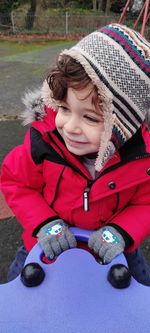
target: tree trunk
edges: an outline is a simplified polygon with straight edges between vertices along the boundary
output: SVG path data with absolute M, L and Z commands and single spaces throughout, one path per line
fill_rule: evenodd
M 2 14 L 0 16 L 0 22 L 2 26 L 2 29 L 10 29 L 8 28 L 12 27 L 11 16 L 10 12 L 6 12 L 8 13 Z
M 0 18 L 1 28 L 5 30 L 6 29 L 10 29 L 11 26 L 12 28 L 11 16 L 11 12 L 13 5 L 14 0 L 13 2 L 13 0 L 5 1 L 7 0 L 3 0 L 1 1 L 0 2 Z
M 107 16 L 110 10 L 110 0 L 108 0 L 106 2 L 105 13 Z
M 96 11 L 97 9 L 97 0 L 95 0 L 91 1 L 93 2 L 93 10 Z
M 36 0 L 30 0 L 31 5 L 29 10 L 28 11 L 26 18 L 26 24 L 25 28 L 29 30 L 32 30 L 34 22 L 36 10 L 36 4 L 37 6 Z
M 103 10 L 105 13 L 106 8 L 107 0 L 102 0 L 101 5 L 102 12 Z
M 104 0 L 98 0 L 98 11 L 101 11 L 102 9 L 102 1 Z

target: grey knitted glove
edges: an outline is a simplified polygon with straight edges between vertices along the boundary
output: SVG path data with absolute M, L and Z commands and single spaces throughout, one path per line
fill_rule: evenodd
M 99 255 L 102 260 L 104 264 L 110 263 L 115 257 L 124 251 L 125 246 L 125 242 L 123 238 L 119 232 L 113 227 L 109 226 L 105 226 L 107 227 L 103 227 L 97 231 L 93 232 L 89 238 L 88 244 L 89 248 L 93 249 L 95 253 Z
M 37 235 L 38 241 L 42 248 L 45 254 L 45 255 L 48 259 L 52 259 L 59 255 L 62 252 L 70 248 L 72 248 L 76 247 L 77 243 L 75 237 L 63 220 L 59 219 L 52 222 L 46 224 L 46 225 L 41 228 Z

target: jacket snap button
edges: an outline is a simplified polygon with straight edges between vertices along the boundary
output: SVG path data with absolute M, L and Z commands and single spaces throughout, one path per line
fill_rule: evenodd
M 108 187 L 111 189 L 115 189 L 116 187 L 116 185 L 112 180 L 109 184 L 108 182 Z
M 147 174 L 150 175 L 150 168 L 147 169 Z

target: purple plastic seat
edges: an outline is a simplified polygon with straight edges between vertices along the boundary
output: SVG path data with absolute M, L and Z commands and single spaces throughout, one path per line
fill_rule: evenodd
M 30 288 L 24 286 L 21 281 L 19 276 L 13 281 L 6 284 L 0 285 L 0 332 L 9 333 L 108 333 L 149 333 L 150 329 L 150 288 L 142 285 L 138 283 L 132 278 L 130 286 L 124 289 L 114 289 L 107 280 L 107 275 L 110 268 L 113 264 L 120 263 L 127 265 L 123 255 L 118 256 L 110 265 L 101 265 L 97 263 L 93 255 L 85 250 L 77 248 L 66 251 L 61 254 L 54 263 L 47 265 L 41 261 L 41 250 L 38 244 L 32 250 L 28 256 L 25 264 L 32 262 L 38 262 L 45 271 L 45 278 L 39 286 Z M 87 241 L 90 231 L 83 230 L 76 228 L 71 228 L 79 240 Z

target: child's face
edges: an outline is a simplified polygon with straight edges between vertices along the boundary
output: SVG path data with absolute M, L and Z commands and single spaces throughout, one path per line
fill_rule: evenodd
M 67 98 L 65 102 L 60 102 L 57 113 L 56 118 L 56 127 L 58 131 L 64 140 L 68 150 L 72 153 L 80 156 L 91 153 L 98 152 L 100 144 L 101 135 L 104 129 L 104 127 L 102 115 L 99 109 L 93 102 L 93 97 L 95 92 L 93 91 L 93 87 L 90 83 L 88 86 L 80 90 L 76 90 L 72 88 L 68 88 Z

